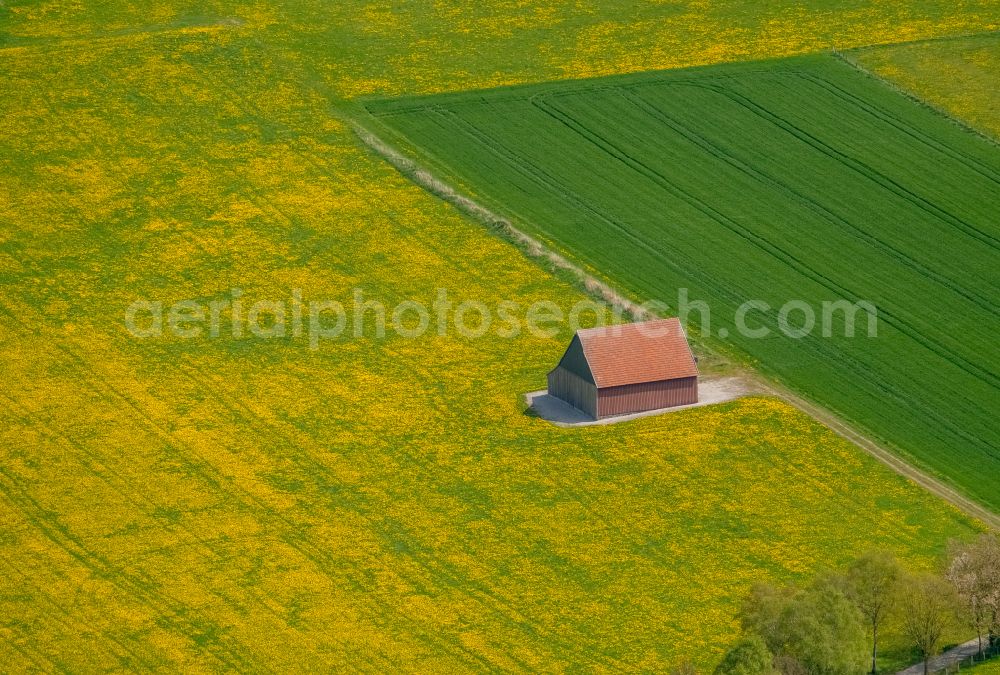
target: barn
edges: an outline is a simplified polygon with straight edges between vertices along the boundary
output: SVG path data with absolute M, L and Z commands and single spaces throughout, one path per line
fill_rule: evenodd
M 548 393 L 597 419 L 695 403 L 698 399 L 698 373 L 696 363 L 679 320 L 672 318 L 623 325 L 602 327 L 577 331 L 557 367 L 548 374 Z

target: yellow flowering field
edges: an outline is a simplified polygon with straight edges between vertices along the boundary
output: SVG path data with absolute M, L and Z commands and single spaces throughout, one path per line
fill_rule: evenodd
M 339 98 L 374 92 L 425 91 L 774 54 L 990 27 L 997 22 L 992 3 L 899 3 L 886 9 L 817 14 L 809 21 L 789 10 L 742 6 L 734 25 L 705 2 L 649 13 L 634 35 L 613 11 L 507 3 L 473 16 L 442 3 L 396 15 L 379 6 L 335 3 L 275 11 L 259 6 L 123 6 L 47 3 L 0 8 L 0 370 L 6 383 L 0 394 L 0 654 L 7 670 L 324 670 L 351 665 L 377 671 L 621 669 L 661 669 L 687 657 L 708 668 L 732 637 L 737 601 L 755 579 L 799 579 L 874 546 L 890 548 L 914 566 L 931 566 L 949 538 L 969 535 L 978 526 L 785 404 L 763 397 L 606 427 L 563 431 L 523 412 L 522 393 L 539 388 L 569 337 L 467 340 L 453 335 L 332 340 L 311 351 L 304 339 L 136 338 L 124 330 L 124 311 L 135 299 L 209 301 L 239 288 L 247 299 L 284 299 L 297 287 L 308 297 L 348 301 L 354 287 L 390 305 L 410 298 L 430 303 L 437 288 L 481 302 L 550 300 L 568 307 L 581 293 L 414 186 L 360 147 L 336 113 Z
M 989 33 L 966 37 L 929 40 L 905 44 L 857 50 L 848 54 L 848 58 L 942 111 L 991 136 L 1000 140 L 1000 112 L 995 101 L 997 74 L 1000 69 L 1000 33 Z
M 117 44 L 157 35 L 238 33 L 248 38 L 259 60 L 268 49 L 312 70 L 338 96 L 411 94 L 600 75 L 776 57 L 972 33 L 1000 29 L 1000 4 L 995 0 L 890 0 L 883 2 L 835 0 L 772 0 L 678 0 L 674 2 L 554 2 L 546 0 L 496 0 L 488 3 L 428 2 L 400 8 L 389 2 L 297 0 L 276 8 L 259 0 L 201 2 L 197 9 L 176 0 L 161 2 L 72 3 L 65 0 L 43 0 L 37 3 L 7 2 L 0 6 L 0 46 L 35 46 Z

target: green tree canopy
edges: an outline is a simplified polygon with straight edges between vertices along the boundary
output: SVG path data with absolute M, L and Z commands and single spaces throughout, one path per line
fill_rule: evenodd
M 715 670 L 715 675 L 772 675 L 775 671 L 772 664 L 773 657 L 764 640 L 759 635 L 748 635 L 737 642 L 729 651 Z
M 863 618 L 860 612 L 841 590 L 831 583 L 819 583 L 802 590 L 769 586 L 756 586 L 745 606 L 742 619 L 745 632 L 760 634 L 770 651 L 780 659 L 786 657 L 800 664 L 808 672 L 817 675 L 857 675 L 864 672 L 867 666 L 868 648 Z
M 929 672 L 928 663 L 931 658 L 938 654 L 945 633 L 954 617 L 954 613 L 958 603 L 954 588 L 945 580 L 930 574 L 912 575 L 904 580 L 903 589 L 900 600 L 904 630 L 911 642 L 921 653 L 924 664 L 924 674 Z
M 849 565 L 844 578 L 846 594 L 864 616 L 872 640 L 871 663 L 870 672 L 875 673 L 877 669 L 877 662 L 879 629 L 893 605 L 902 574 L 902 569 L 890 552 L 871 551 L 861 556 Z

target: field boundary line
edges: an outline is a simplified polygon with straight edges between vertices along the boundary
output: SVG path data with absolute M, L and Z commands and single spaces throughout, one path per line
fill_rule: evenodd
M 964 513 L 983 522 L 992 528 L 1000 529 L 1000 516 L 971 499 L 966 497 L 950 486 L 906 460 L 900 453 L 892 452 L 884 444 L 874 440 L 831 411 L 792 391 L 759 373 L 755 373 L 759 386 L 767 393 L 787 402 L 827 427 L 899 474 L 948 502 Z
M 866 47 L 845 51 L 835 51 L 831 52 L 834 57 L 857 71 L 891 89 L 916 104 L 932 112 L 957 126 L 961 129 L 978 137 L 996 147 L 1000 148 L 1000 139 L 986 131 L 973 126 L 937 105 L 919 96 L 914 92 L 868 68 L 848 54 L 858 53 L 870 48 Z M 1000 38 L 1000 30 L 992 33 L 976 34 L 981 36 L 994 35 Z M 877 45 L 874 47 L 884 47 L 899 46 L 891 43 L 887 45 Z M 921 40 L 914 43 L 898 43 L 901 45 L 920 44 Z
M 984 39 L 992 37 L 1000 37 L 1000 29 L 991 29 L 987 30 L 934 36 L 909 40 L 883 42 L 846 48 L 842 51 L 858 52 L 866 50 L 883 49 L 895 47 L 900 47 L 911 46 L 966 39 L 975 39 L 979 38 Z
M 610 286 L 516 227 L 510 220 L 499 215 L 460 192 L 386 142 L 373 131 L 354 121 L 351 127 L 359 140 L 370 150 L 385 160 L 401 174 L 428 192 L 456 208 L 464 214 L 485 225 L 513 244 L 528 258 L 545 263 L 557 270 L 570 273 L 582 284 L 585 291 L 617 308 L 622 308 L 637 319 L 650 318 L 650 313 Z M 992 527 L 1000 529 L 1000 516 L 904 459 L 901 453 L 895 453 L 863 433 L 831 411 L 793 392 L 757 371 L 750 371 L 764 393 L 782 399 L 861 449 L 889 468 L 947 502 L 963 513 Z
M 533 181 L 551 190 L 556 197 L 596 217 L 614 229 L 620 236 L 633 242 L 652 254 L 660 256 L 665 252 L 645 235 L 631 229 L 612 214 L 591 203 L 581 195 L 576 194 L 561 180 L 529 160 L 518 157 L 488 134 L 464 120 L 449 109 L 448 116 L 472 142 L 479 143 L 501 161 L 506 163 L 512 170 Z M 673 258 L 667 257 L 663 259 L 665 265 L 682 275 L 686 272 L 676 265 Z M 543 227 L 537 227 L 536 236 L 549 236 Z M 688 271 L 688 276 L 704 280 L 703 276 Z
M 355 121 L 352 125 L 353 132 L 365 146 L 392 165 L 399 173 L 430 193 L 455 207 L 464 214 L 485 225 L 511 243 L 530 259 L 543 262 L 555 269 L 572 275 L 582 286 L 585 291 L 617 309 L 623 310 L 639 320 L 653 318 L 650 312 L 612 288 L 612 287 L 518 228 L 508 219 L 496 213 L 461 193 L 387 143 L 374 132 Z

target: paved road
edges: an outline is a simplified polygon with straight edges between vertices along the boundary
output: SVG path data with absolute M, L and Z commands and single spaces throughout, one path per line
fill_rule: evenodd
M 956 663 L 977 653 L 979 648 L 979 643 L 978 639 L 973 639 L 954 648 L 931 660 L 929 672 L 934 673 L 947 667 L 955 665 Z M 923 675 L 923 664 L 920 663 L 898 672 L 897 675 Z

